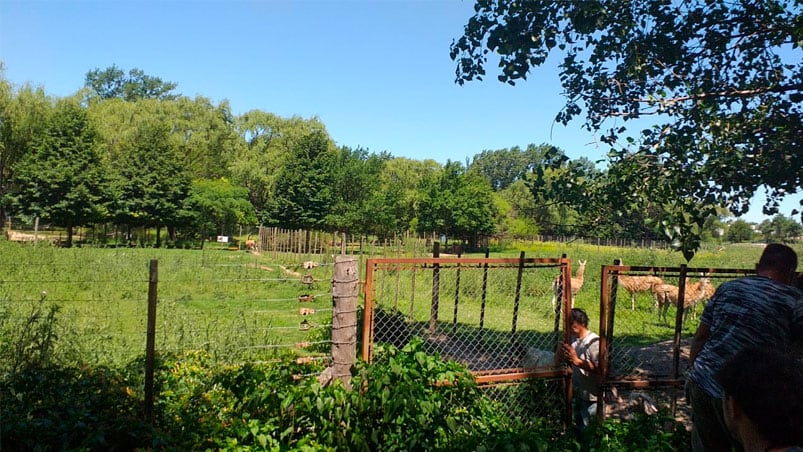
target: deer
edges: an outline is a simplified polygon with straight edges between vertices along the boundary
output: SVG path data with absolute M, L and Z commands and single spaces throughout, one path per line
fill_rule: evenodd
M 578 268 L 577 268 L 575 277 L 571 277 L 571 296 L 572 302 L 574 302 L 576 295 L 583 286 L 585 268 L 587 261 L 580 260 Z M 558 275 L 552 282 L 552 289 L 553 293 L 552 304 L 553 310 L 557 308 L 557 302 L 562 285 L 561 280 L 561 275 Z
M 663 279 L 657 276 L 651 275 L 636 275 L 632 276 L 624 275 L 620 275 L 618 278 L 618 286 L 626 290 L 630 294 L 631 302 L 631 310 L 635 310 L 635 301 L 636 293 L 647 292 L 651 292 L 653 285 L 664 284 Z
M 655 296 L 658 306 L 659 316 L 659 320 L 663 320 L 666 324 L 666 315 L 670 304 L 678 305 L 679 295 L 679 287 L 669 284 L 657 284 L 653 286 L 652 291 Z M 699 281 L 692 283 L 687 282 L 684 293 L 684 319 L 687 314 L 687 309 L 692 308 L 692 319 L 696 318 L 696 304 L 705 299 L 707 295 L 706 287 L 710 285 L 710 279 L 706 277 L 702 277 Z

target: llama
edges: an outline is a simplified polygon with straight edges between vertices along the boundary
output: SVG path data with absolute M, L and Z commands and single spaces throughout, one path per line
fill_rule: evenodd
M 664 284 L 664 281 L 660 277 L 652 275 L 637 275 L 633 276 L 621 275 L 618 278 L 618 286 L 626 290 L 630 294 L 631 302 L 631 310 L 634 310 L 635 306 L 635 299 L 636 293 L 645 292 L 650 292 L 653 286 L 659 284 Z
M 572 302 L 574 302 L 576 295 L 583 286 L 585 266 L 587 261 L 580 260 L 578 268 L 577 268 L 575 277 L 571 277 L 571 296 Z M 559 275 L 552 281 L 552 289 L 553 293 L 552 304 L 553 310 L 557 310 L 557 303 L 559 294 L 561 287 L 561 276 Z
M 655 284 L 652 289 L 658 305 L 659 315 L 659 320 L 662 319 L 666 324 L 666 316 L 670 303 L 677 306 L 679 297 L 679 287 L 669 284 Z M 710 278 L 704 277 L 694 283 L 687 282 L 684 295 L 684 318 L 689 308 L 692 308 L 692 319 L 696 318 L 696 304 L 703 300 L 707 296 L 706 288 L 710 283 Z

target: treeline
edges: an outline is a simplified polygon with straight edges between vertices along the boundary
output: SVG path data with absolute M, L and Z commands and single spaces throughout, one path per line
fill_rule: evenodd
M 600 215 L 601 211 L 612 212 L 606 200 L 588 196 L 590 184 L 598 184 L 610 176 L 585 158 L 571 161 L 561 149 L 546 145 L 483 151 L 464 164 L 450 161 L 443 165 L 433 160 L 420 161 L 335 144 L 318 118 L 282 117 L 258 109 L 236 116 L 226 101 L 215 104 L 205 97 L 188 98 L 175 92 L 176 86 L 135 68 L 127 73 L 115 66 L 87 72 L 85 87 L 70 97 L 50 98 L 41 87 L 15 86 L 0 75 L 0 207 L 3 219 L 10 215 L 34 218 L 66 229 L 68 245 L 75 227 L 113 223 L 123 229 L 155 228 L 158 247 L 163 230 L 171 241 L 201 240 L 211 235 L 236 233 L 238 225 L 267 225 L 388 237 L 405 231 L 442 235 L 471 245 L 486 236 L 525 237 L 542 234 L 663 239 L 649 223 L 655 206 L 644 206 L 627 214 Z

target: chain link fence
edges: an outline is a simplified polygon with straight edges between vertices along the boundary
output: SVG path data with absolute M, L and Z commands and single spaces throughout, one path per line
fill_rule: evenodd
M 387 343 L 399 348 L 403 347 L 414 337 L 421 338 L 428 353 L 464 364 L 492 397 L 502 403 L 516 416 L 524 420 L 539 417 L 560 420 L 567 414 L 563 401 L 566 373 L 564 366 L 556 364 L 554 353 L 559 343 L 566 340 L 565 313 L 569 308 L 568 290 L 563 290 L 571 265 L 569 259 L 547 259 L 525 258 L 522 253 L 521 258 L 420 258 L 368 259 L 366 266 L 363 359 L 370 360 L 374 343 Z M 553 282 L 557 280 L 557 295 L 553 290 Z M 534 381 L 534 376 L 544 380 Z
M 705 305 L 720 284 L 731 279 L 753 274 L 754 270 L 677 267 L 651 267 L 612 265 L 602 267 L 600 303 L 601 369 L 604 395 L 600 402 L 606 406 L 598 412 L 607 416 L 626 416 L 635 408 L 649 412 L 656 408 L 666 408 L 683 420 L 689 421 L 689 410 L 683 389 L 687 370 L 691 340 L 699 324 L 699 318 Z
M 539 418 L 565 420 L 569 412 L 567 370 L 555 362 L 553 353 L 559 343 L 571 340 L 565 318 L 570 309 L 571 260 L 565 259 L 524 259 L 457 258 L 368 259 L 366 271 L 363 358 L 370 361 L 373 343 L 381 342 L 403 348 L 414 336 L 422 339 L 428 352 L 466 365 L 489 396 L 506 407 L 510 415 L 522 420 Z M 683 392 L 690 340 L 696 330 L 703 307 L 723 281 L 755 273 L 751 270 L 675 267 L 639 267 L 614 265 L 602 267 L 600 302 L 600 364 L 603 395 L 600 399 L 600 416 L 629 418 L 635 412 L 653 412 L 659 408 L 666 409 L 684 422 L 690 419 Z

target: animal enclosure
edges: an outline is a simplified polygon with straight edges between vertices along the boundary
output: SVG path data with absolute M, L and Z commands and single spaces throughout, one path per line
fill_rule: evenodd
M 599 333 L 601 340 L 601 380 L 608 397 L 599 403 L 617 402 L 616 394 L 629 391 L 651 391 L 651 398 L 676 410 L 679 402 L 686 404 L 681 391 L 684 384 L 691 338 L 698 322 L 694 317 L 686 315 L 690 309 L 702 312 L 704 305 L 714 294 L 715 287 L 730 279 L 755 274 L 754 270 L 738 269 L 675 267 L 654 267 L 611 265 L 601 268 L 600 319 Z M 634 278 L 642 278 L 650 283 L 640 291 L 646 294 L 639 299 L 631 298 L 631 291 L 620 284 L 623 278 L 629 286 Z M 675 293 L 674 299 L 661 301 L 669 285 Z M 669 303 L 658 307 L 659 303 Z M 655 330 L 662 332 L 656 336 Z
M 459 258 L 402 259 L 368 259 L 366 267 L 364 323 L 362 353 L 364 359 L 370 360 L 374 343 L 388 343 L 401 348 L 414 337 L 421 338 L 428 352 L 466 365 L 473 373 L 478 383 L 512 409 L 526 406 L 532 415 L 565 414 L 569 409 L 570 380 L 564 367 L 555 363 L 552 353 L 559 342 L 570 341 L 566 315 L 571 308 L 571 261 L 567 259 L 524 259 Z M 647 405 L 656 404 L 684 417 L 687 410 L 680 391 L 683 386 L 689 340 L 699 320 L 683 314 L 684 310 L 696 309 L 700 312 L 716 286 L 729 279 L 750 274 L 753 270 L 674 267 L 636 267 L 614 265 L 601 267 L 600 286 L 585 286 L 583 290 L 598 293 L 599 313 L 589 312 L 592 319 L 591 329 L 600 333 L 601 356 L 600 375 L 604 397 L 600 398 L 600 416 L 627 416 L 635 409 L 648 409 Z M 678 298 L 668 308 L 665 322 L 656 306 L 653 286 L 659 282 L 679 287 Z M 634 297 L 618 282 L 622 278 L 645 278 L 646 287 L 634 292 Z M 710 281 L 695 294 L 694 305 L 686 304 L 685 296 L 702 277 Z M 559 305 L 552 309 L 553 281 L 558 281 Z
M 553 420 L 567 419 L 568 411 L 562 401 L 569 387 L 566 369 L 555 361 L 553 354 L 558 344 L 568 339 L 565 321 L 570 304 L 570 260 L 525 258 L 522 252 L 521 258 L 418 258 L 368 259 L 366 264 L 365 307 L 362 352 L 363 358 L 370 361 L 374 344 L 380 342 L 402 347 L 414 337 L 421 337 L 427 352 L 466 365 L 485 389 L 512 409 L 521 409 L 520 416 L 536 413 Z M 553 295 L 552 282 L 558 276 L 560 301 L 554 310 L 551 303 Z M 542 379 L 537 385 L 523 386 L 517 383 L 534 376 Z M 532 391 L 538 392 L 541 396 L 533 397 Z

